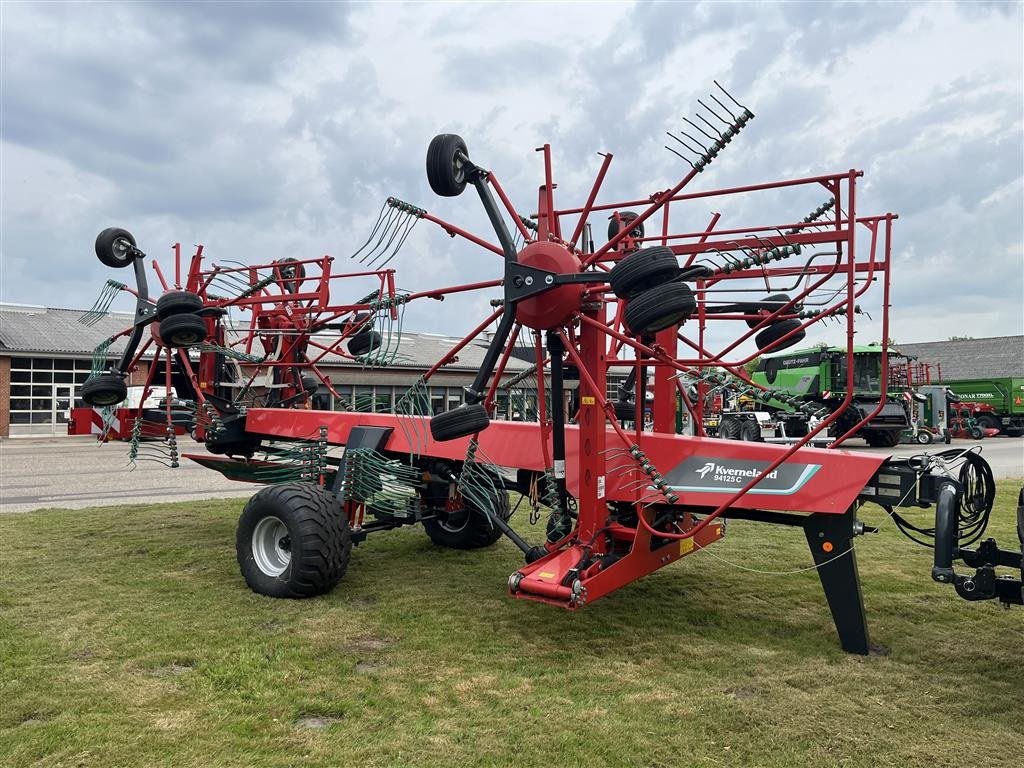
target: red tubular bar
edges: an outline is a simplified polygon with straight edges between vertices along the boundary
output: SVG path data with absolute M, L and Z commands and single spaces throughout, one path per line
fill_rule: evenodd
M 583 231 L 597 195 L 602 185 L 609 166 L 613 158 L 612 153 L 599 153 L 604 159 L 593 184 L 586 202 L 580 213 L 579 220 L 570 239 L 568 246 L 570 250 L 575 251 L 578 240 Z
M 732 187 L 684 194 L 680 195 L 674 194 L 668 198 L 668 202 L 675 202 L 720 196 L 725 196 L 754 191 L 759 191 L 811 184 L 820 184 L 843 179 L 847 177 L 847 172 L 823 175 Z M 614 210 L 618 208 L 648 205 L 655 196 L 646 198 L 593 206 L 592 210 Z M 557 215 L 569 215 L 582 212 L 583 208 L 569 208 L 556 211 Z M 856 171 L 858 177 L 864 176 L 862 171 Z M 693 172 L 687 177 L 693 177 Z
M 474 243 L 503 257 L 504 253 L 501 248 L 470 233 L 430 214 L 424 214 L 422 218 L 438 225 L 452 237 L 459 236 Z
M 525 241 L 528 242 L 531 240 L 530 234 L 521 220 L 518 213 L 507 196 L 496 177 L 492 172 L 488 172 L 487 176 L 487 180 L 497 193 L 499 198 L 505 206 L 514 223 Z
M 489 325 L 502 315 L 504 311 L 504 307 L 500 307 L 473 330 L 447 353 L 433 366 L 424 374 L 423 379 L 427 380 L 442 367 L 448 363 Z

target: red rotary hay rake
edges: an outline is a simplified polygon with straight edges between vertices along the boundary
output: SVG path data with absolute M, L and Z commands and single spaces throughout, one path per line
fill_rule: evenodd
M 613 156 L 605 155 L 582 206 L 557 209 L 551 147 L 541 147 L 544 175 L 533 216 L 520 216 L 493 173 L 474 163 L 462 138 L 444 133 L 430 142 L 427 177 L 438 195 L 455 198 L 469 186 L 476 190 L 497 238 L 494 243 L 404 202 L 389 198 L 367 243 L 357 252 L 366 270 L 337 274 L 332 257 L 209 267 L 199 246 L 184 273 L 177 253 L 173 286 L 156 270 L 164 292 L 155 302 L 148 297 L 143 254 L 125 230 L 107 229 L 97 238 L 96 253 L 108 266 L 135 266 L 138 302 L 128 348 L 117 363 L 85 384 L 82 396 L 93 406 L 112 406 L 124 398 L 124 377 L 150 348 L 157 350 L 147 386 L 172 387 L 194 407 L 196 434 L 210 453 L 187 457 L 233 478 L 269 484 L 252 498 L 239 521 L 237 547 L 242 572 L 252 589 L 271 596 L 300 597 L 328 592 L 345 573 L 352 543 L 383 530 L 420 522 L 437 545 L 462 548 L 486 546 L 505 534 L 523 551 L 526 563 L 507 579 L 511 596 L 576 609 L 722 538 L 728 518 L 803 528 L 844 649 L 866 654 L 870 646 L 852 541 L 867 529 L 857 518 L 858 507 L 869 500 L 886 508 L 901 529 L 935 547 L 934 580 L 953 583 L 963 597 L 1021 603 L 1021 580 L 995 574 L 999 566 L 1021 569 L 1021 555 L 982 541 L 994 493 L 991 472 L 976 453 L 951 451 L 901 460 L 836 449 L 885 407 L 886 355 L 883 345 L 880 400 L 874 409 L 857 408 L 852 379 L 838 407 L 810 415 L 813 428 L 790 445 L 708 438 L 701 428 L 704 405 L 726 386 L 756 400 L 775 397 L 751 383 L 746 366 L 756 357 L 796 345 L 819 323 L 838 322 L 846 329 L 848 371 L 856 370 L 853 346 L 857 316 L 871 310 L 887 339 L 893 216 L 858 213 L 858 170 L 693 193 L 688 187 L 754 116 L 722 91 L 668 148 L 690 167 L 678 184 L 645 197 L 597 204 Z M 330 354 L 381 367 L 393 362 L 405 304 L 465 291 L 491 291 L 494 311 L 430 368 L 388 414 L 303 408 L 317 388 L 335 389 L 317 365 Z M 499 257 L 502 271 L 489 281 L 403 294 L 386 264 L 422 219 Z M 496 323 L 481 366 L 458 408 L 433 414 L 426 391 L 432 376 Z M 778 224 L 749 226 L 699 218 L 705 205 L 735 210 L 766 202 L 789 209 L 825 197 L 811 214 Z M 549 513 L 543 543 L 531 544 L 509 526 L 508 490 L 518 491 Z M 495 420 L 495 404 L 528 378 L 535 393 L 533 421 Z M 154 448 L 132 440 L 132 458 L 178 459 L 169 397 L 166 440 Z M 894 508 L 935 504 L 935 528 L 914 527 Z M 331 298 L 338 281 L 370 288 L 360 300 L 339 304 Z M 589 221 L 608 219 L 608 240 L 595 248 Z M 510 379 L 507 369 L 513 356 L 531 365 Z M 828 449 L 805 447 L 829 431 L 835 439 Z M 684 411 L 694 434 L 677 434 L 677 416 Z M 953 571 L 954 557 L 976 569 L 970 576 Z M 608 397 L 610 373 L 621 382 L 616 396 Z

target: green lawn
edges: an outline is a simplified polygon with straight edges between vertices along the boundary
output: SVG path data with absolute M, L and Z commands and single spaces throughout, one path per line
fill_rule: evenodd
M 505 579 L 522 561 L 506 540 L 488 550 L 468 553 L 435 549 L 418 528 L 385 534 L 356 549 L 348 575 L 330 596 L 306 601 L 277 601 L 248 592 L 235 564 L 233 538 L 240 501 L 74 510 L 0 516 L 0 766 L 551 766 L 943 766 L 979 764 L 1019 768 L 1024 754 L 1024 613 L 991 602 L 968 604 L 929 578 L 930 552 L 907 541 L 891 526 L 856 542 L 873 640 L 891 649 L 886 657 L 853 657 L 841 653 L 815 573 L 770 577 L 737 569 L 711 554 L 761 570 L 790 570 L 810 563 L 800 531 L 750 523 L 731 523 L 725 540 L 576 613 L 506 598 Z M 1015 543 L 1013 507 L 1020 481 L 1003 481 L 991 531 L 1003 544 Z M 865 518 L 880 523 L 883 511 L 865 507 Z

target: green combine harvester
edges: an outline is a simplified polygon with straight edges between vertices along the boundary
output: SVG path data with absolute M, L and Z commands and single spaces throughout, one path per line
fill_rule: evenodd
M 762 358 L 752 376 L 754 383 L 804 402 L 817 404 L 833 413 L 843 403 L 847 389 L 847 361 L 845 348 L 821 346 Z M 832 426 L 830 433 L 836 436 L 844 434 L 858 422 L 876 410 L 882 391 L 882 347 L 874 345 L 854 347 L 853 401 Z M 873 447 L 890 447 L 899 444 L 901 432 L 911 427 L 902 389 L 896 389 L 890 384 L 883 408 L 856 434 Z M 797 430 L 806 435 L 807 422 L 793 426 L 803 415 L 792 406 L 774 399 L 768 401 L 767 406 L 773 413 L 785 419 L 787 433 L 791 437 L 798 437 Z M 890 367 L 894 364 L 893 357 L 902 362 L 903 356 L 890 348 Z

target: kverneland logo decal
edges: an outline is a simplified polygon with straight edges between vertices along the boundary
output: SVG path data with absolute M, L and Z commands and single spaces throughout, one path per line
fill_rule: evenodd
M 691 457 L 675 467 L 666 476 L 666 481 L 673 490 L 700 492 L 733 492 L 745 486 L 752 480 L 757 479 L 757 483 L 748 493 L 755 494 L 788 495 L 796 492 L 820 469 L 821 465 L 787 462 L 767 473 L 763 471 L 769 466 L 769 462 L 743 461 L 702 457 Z

